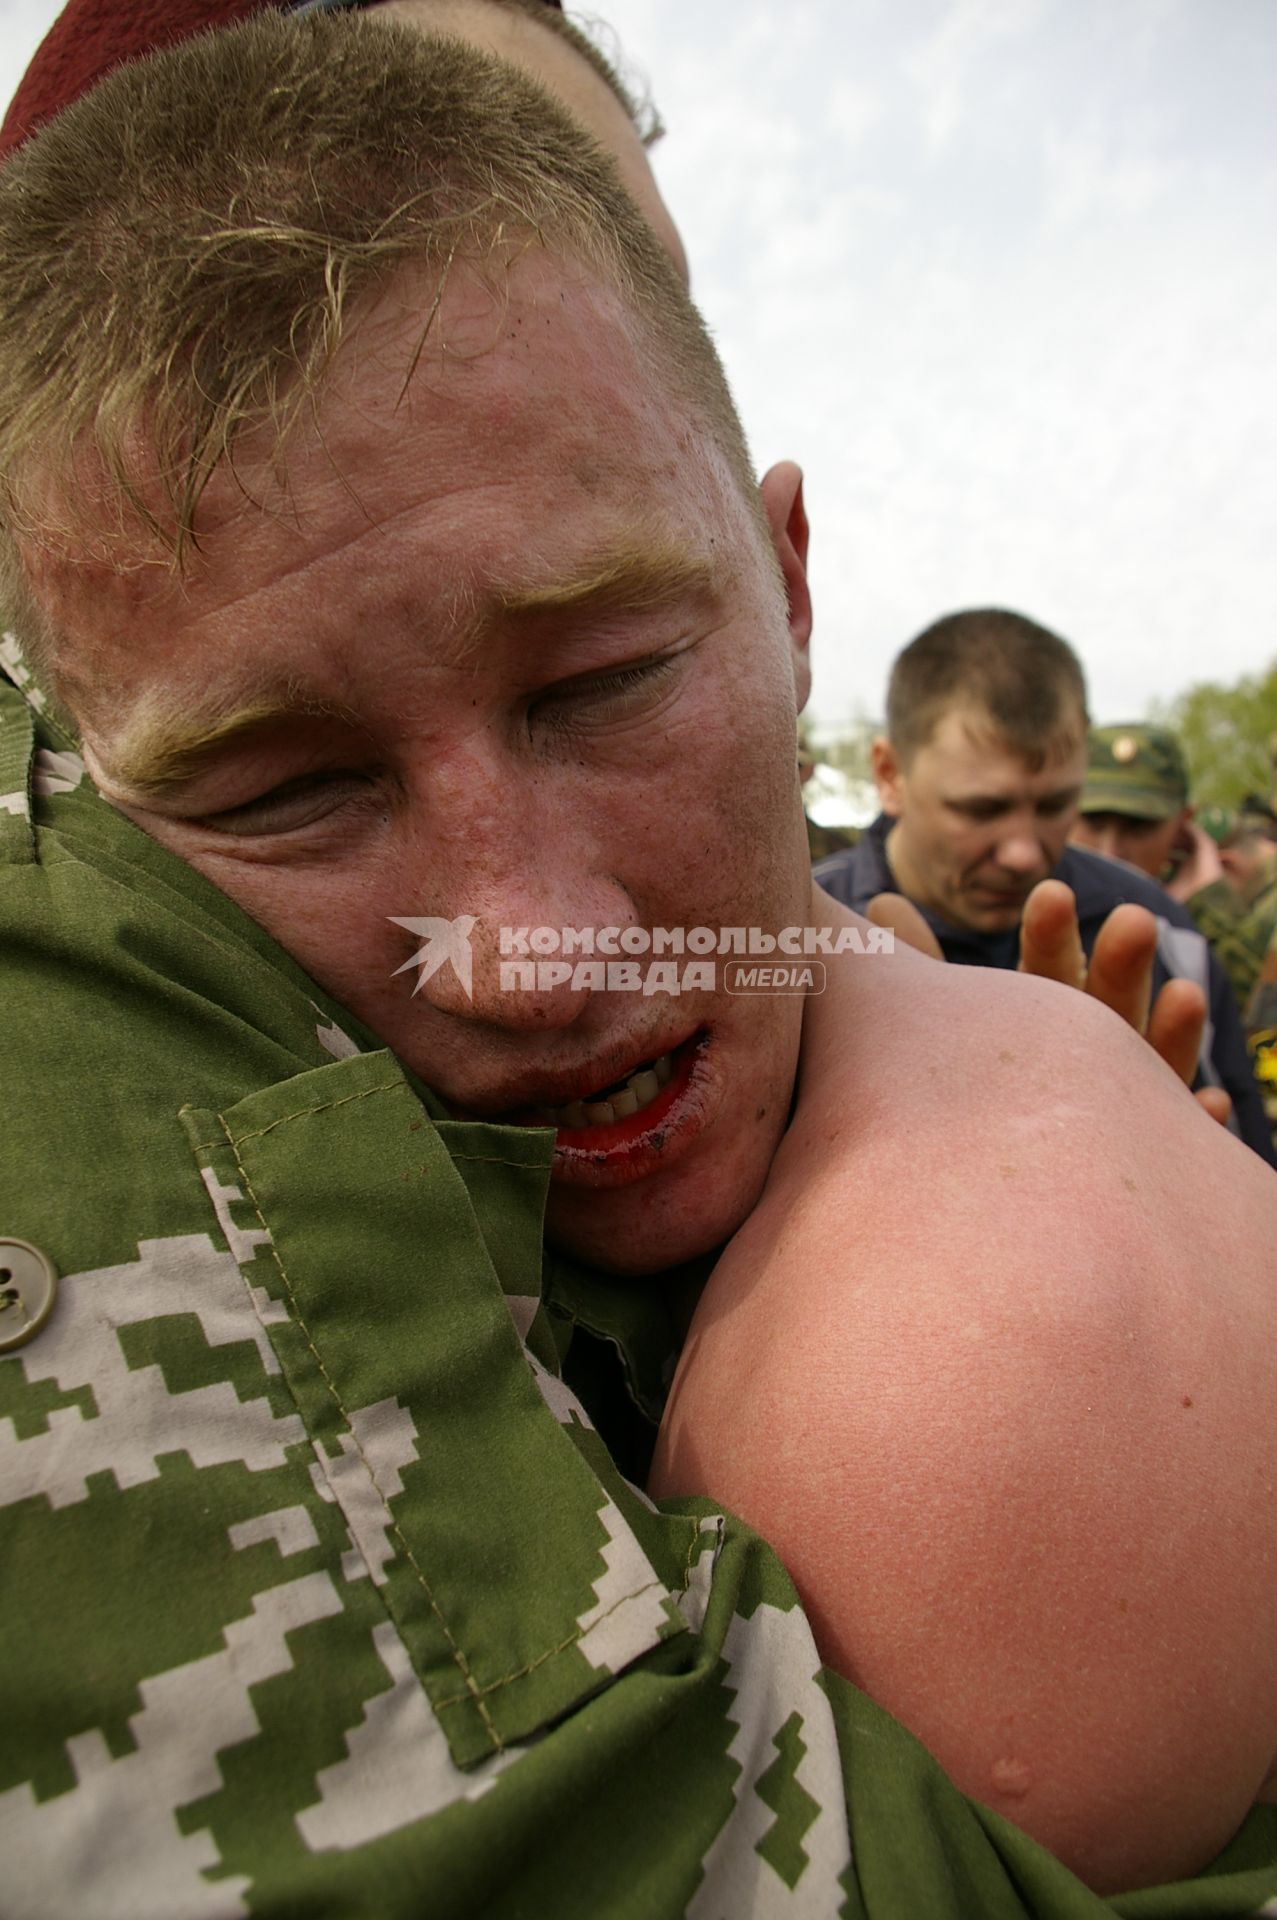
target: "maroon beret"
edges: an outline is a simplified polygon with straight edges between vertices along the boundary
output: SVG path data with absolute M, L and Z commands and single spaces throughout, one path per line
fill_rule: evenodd
M 127 0 L 70 0 L 35 53 L 0 126 L 0 160 L 119 65 L 176 44 L 204 30 L 220 27 L 275 7 L 288 11 L 297 0 Z M 545 0 L 545 4 L 561 9 L 561 0 Z

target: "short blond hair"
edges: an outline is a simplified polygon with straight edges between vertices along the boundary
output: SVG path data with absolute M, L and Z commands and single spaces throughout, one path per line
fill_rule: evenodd
M 118 70 L 36 135 L 0 171 L 0 559 L 13 605 L 26 602 L 14 538 L 53 531 L 50 501 L 62 506 L 61 534 L 77 532 L 78 475 L 91 473 L 95 527 L 106 504 L 184 564 L 204 486 L 244 433 L 269 423 L 282 439 L 298 409 L 319 390 L 360 304 L 409 264 L 437 271 L 439 288 L 456 262 L 494 272 L 531 245 L 572 258 L 622 295 L 654 370 L 707 427 L 747 491 L 754 492 L 745 440 L 715 351 L 671 264 L 624 190 L 612 162 L 534 79 L 467 44 L 367 17 L 322 12 L 299 19 L 266 13 Z M 41 653 L 52 637 L 30 629 L 23 637 Z
M 624 76 L 620 57 L 611 58 L 590 34 L 604 31 L 602 22 L 592 21 L 590 33 L 558 8 L 546 5 L 545 0 L 486 0 L 535 23 L 538 27 L 551 32 L 571 46 L 601 78 L 625 111 L 642 143 L 648 147 L 664 136 L 664 124 L 646 89 L 640 92 L 632 77 Z

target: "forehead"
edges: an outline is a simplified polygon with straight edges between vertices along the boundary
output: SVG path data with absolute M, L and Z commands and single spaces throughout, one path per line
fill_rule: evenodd
M 267 432 L 243 442 L 231 470 L 214 475 L 197 518 L 198 549 L 188 577 L 176 583 L 160 565 L 96 564 L 77 551 L 32 568 L 37 592 L 68 639 L 56 663 L 74 713 L 110 698 L 105 663 L 126 623 L 164 624 L 171 643 L 150 661 L 156 677 L 177 690 L 208 672 L 195 649 L 238 645 L 240 610 L 252 604 L 255 651 L 285 665 L 301 634 L 351 632 L 365 649 L 378 619 L 416 618 L 431 649 L 443 658 L 503 596 L 527 596 L 609 567 L 618 555 L 644 548 L 708 559 L 719 574 L 759 545 L 752 514 L 725 458 L 655 370 L 636 321 L 620 297 L 570 264 L 529 252 L 491 284 L 457 271 L 436 305 L 437 281 L 416 271 L 400 275 L 356 325 L 313 409 L 300 412 L 280 450 Z
M 357 537 L 374 528 L 393 540 L 400 518 L 419 526 L 418 508 L 428 505 L 458 573 L 494 567 L 507 580 L 523 561 L 533 573 L 546 537 L 571 535 L 566 511 L 643 529 L 684 524 L 694 501 L 703 511 L 741 494 L 710 432 L 696 424 L 659 365 L 639 320 L 621 296 L 572 262 L 533 249 L 487 276 L 455 268 L 441 295 L 434 270 L 401 273 L 358 324 L 322 392 L 313 421 L 305 414 L 284 445 L 285 490 L 300 533 L 327 540 L 335 523 Z M 209 517 L 223 510 L 238 521 L 245 482 L 251 494 L 279 463 L 274 447 L 249 445 L 211 490 Z M 249 513 L 244 531 L 266 544 L 288 545 L 291 533 L 271 514 Z
M 943 712 L 927 741 L 915 756 L 915 766 L 925 758 L 925 772 L 942 784 L 970 792 L 1006 793 L 1014 789 L 1046 790 L 1081 782 L 1085 755 L 1084 730 L 1080 714 L 1075 728 L 1064 727 L 1044 743 L 1043 758 L 1031 758 L 1001 732 L 988 714 L 980 707 L 964 702 Z
M 583 267 L 530 247 L 513 260 L 482 269 L 457 264 L 441 276 L 433 266 L 402 269 L 360 314 L 315 400 L 304 408 L 280 448 L 270 430 L 250 438 L 236 451 L 235 474 L 216 477 L 212 503 L 234 501 L 240 477 L 278 467 L 281 452 L 291 487 L 327 478 L 345 489 L 352 463 L 364 467 L 368 486 L 380 467 L 383 481 L 396 486 L 403 478 L 403 458 L 443 490 L 463 494 L 462 476 L 483 469 L 506 476 L 515 495 L 531 493 L 518 482 L 528 464 L 561 465 L 585 484 L 600 484 L 603 474 L 640 463 L 652 442 L 673 430 L 676 408 L 635 316 L 619 294 L 600 283 Z M 399 443 L 394 461 L 375 458 L 384 435 Z

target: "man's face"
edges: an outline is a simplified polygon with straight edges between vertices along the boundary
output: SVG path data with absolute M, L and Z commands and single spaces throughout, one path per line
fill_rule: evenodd
M 764 482 L 776 557 L 716 444 L 648 368 L 619 299 L 541 256 L 526 255 L 496 296 L 456 273 L 420 364 L 404 389 L 430 291 L 406 275 L 345 348 L 318 412 L 288 443 L 286 501 L 250 446 L 204 497 L 197 568 L 179 585 L 164 573 L 33 561 L 36 588 L 69 641 L 56 665 L 95 776 L 109 799 L 236 901 L 462 1114 L 526 1120 L 543 1107 L 561 1110 L 549 1225 L 557 1245 L 624 1270 L 649 1271 L 721 1241 L 753 1204 L 788 1113 L 801 1002 L 704 990 L 676 997 L 562 985 L 534 993 L 501 988 L 498 929 L 764 927 L 803 923 L 810 887 L 795 766 L 795 713 L 805 689 L 806 600 L 794 469 Z M 417 986 L 419 937 L 395 919 L 474 917 L 472 998 L 448 964 Z M 631 1088 L 640 1111 L 591 1128 L 561 1114 L 657 1064 L 666 1085 Z M 179 717 L 177 757 L 172 737 L 138 719 L 161 704 Z
M 1070 837 L 1076 844 L 1137 867 L 1156 880 L 1160 880 L 1172 860 L 1172 856 L 1184 843 L 1184 833 L 1188 817 L 1187 809 L 1179 809 L 1167 819 L 1143 819 L 1113 812 L 1090 812 L 1079 815 Z
M 986 715 L 966 705 L 945 712 L 926 744 L 902 767 L 889 741 L 875 742 L 875 771 L 884 810 L 896 817 L 887 842 L 891 866 L 904 893 L 954 926 L 982 933 L 1005 932 L 1018 925 L 1029 891 L 1051 873 L 1060 856 L 1075 815 L 1085 769 L 1085 731 L 1081 717 L 1061 735 L 1038 770 L 996 732 Z

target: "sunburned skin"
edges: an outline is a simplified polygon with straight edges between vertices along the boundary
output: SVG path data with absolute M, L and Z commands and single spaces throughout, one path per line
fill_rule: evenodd
M 1277 1387 L 1277 1308 L 1270 1251 L 1277 1240 L 1277 1184 L 1270 1170 L 1203 1115 L 1152 1052 L 1103 1007 L 1038 981 L 943 966 L 905 951 L 829 962 L 827 992 L 807 1001 L 799 1102 L 760 1203 L 720 1260 L 695 1316 L 669 1404 L 649 1489 L 657 1495 L 706 1492 L 752 1522 L 782 1554 L 805 1600 L 823 1655 L 916 1733 L 963 1789 L 1027 1829 L 1100 1892 L 1173 1880 L 1204 1865 L 1273 1786 L 1277 1728 L 1277 1438 L 1269 1413 Z M 845 917 L 820 895 L 814 925 Z

